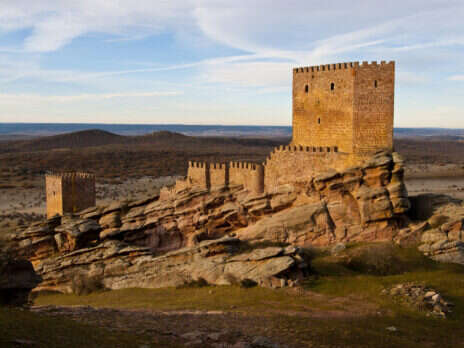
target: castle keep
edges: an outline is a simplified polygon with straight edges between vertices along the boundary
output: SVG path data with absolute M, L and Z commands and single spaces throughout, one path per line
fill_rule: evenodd
M 384 150 L 389 152 L 393 151 L 393 126 L 394 102 L 395 62 L 354 62 L 295 68 L 293 72 L 293 131 L 291 144 L 274 149 L 264 164 L 242 163 L 232 162 L 228 164 L 189 162 L 187 179 L 177 182 L 174 188 L 161 190 L 161 198 L 167 198 L 187 187 L 200 187 L 208 190 L 231 185 L 243 185 L 248 191 L 257 194 L 272 190 L 282 184 L 309 180 L 317 174 L 331 169 L 338 170 L 357 165 L 376 152 Z
M 379 63 L 357 62 L 343 63 L 297 68 L 293 69 L 293 131 L 291 143 L 274 149 L 263 164 L 241 162 L 219 163 L 189 162 L 186 180 L 178 180 L 173 188 L 163 188 L 160 193 L 160 199 L 174 198 L 177 193 L 191 187 L 195 187 L 207 190 L 226 188 L 240 185 L 250 193 L 257 194 L 268 192 L 283 184 L 308 181 L 316 175 L 329 170 L 340 170 L 360 164 L 371 155 L 379 151 L 393 152 L 393 131 L 395 63 L 383 61 Z M 66 213 L 73 213 L 95 205 L 95 176 L 85 173 L 69 173 L 46 175 L 47 205 L 47 217 Z
M 379 64 L 375 62 L 351 63 L 342 63 L 293 69 L 293 135 L 292 144 L 296 145 L 311 146 L 337 147 L 340 152 L 352 154 L 356 157 L 363 157 L 379 150 L 392 150 L 393 146 L 394 73 L 395 67 L 394 62 L 387 63 L 383 61 Z
M 48 174 L 45 176 L 46 188 L 47 219 L 57 215 L 62 215 L 66 213 L 74 213 L 96 205 L 95 177 L 93 174 L 77 172 L 70 172 L 72 173 Z

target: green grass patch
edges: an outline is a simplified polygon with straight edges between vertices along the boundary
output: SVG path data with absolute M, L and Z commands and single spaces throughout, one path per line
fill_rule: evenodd
M 12 347 L 21 346 L 14 343 L 17 340 L 21 340 L 33 342 L 33 347 L 45 348 L 80 347 L 92 347 L 107 348 L 119 347 L 123 348 L 136 347 L 145 343 L 149 342 L 146 338 L 140 337 L 125 333 L 119 333 L 89 326 L 84 324 L 60 317 L 55 318 L 23 310 L 0 307 L 0 347 Z
M 286 289 L 278 289 L 274 290 L 260 287 L 248 288 L 237 286 L 207 286 L 205 287 L 167 288 L 155 289 L 145 289 L 135 288 L 93 293 L 79 296 L 72 294 L 39 294 L 33 304 L 37 305 L 87 305 L 95 307 L 122 308 L 138 308 L 168 311 L 169 310 L 204 310 L 241 311 L 249 313 L 260 313 L 274 309 L 304 310 L 310 306 L 314 308 L 333 308 L 313 298 L 309 295 L 292 296 Z
M 376 245 L 363 244 L 351 246 L 337 256 L 326 253 L 314 253 L 311 262 L 315 274 L 304 282 L 305 292 L 289 289 L 244 288 L 239 286 L 212 286 L 154 289 L 128 289 L 94 293 L 81 296 L 57 294 L 39 294 L 35 301 L 35 305 L 89 305 L 95 307 L 128 308 L 149 309 L 159 311 L 182 310 L 219 310 L 230 313 L 231 317 L 215 317 L 208 323 L 202 321 L 202 325 L 212 325 L 240 314 L 240 320 L 224 324 L 228 329 L 247 330 L 249 335 L 265 335 L 293 347 L 397 347 L 463 347 L 462 330 L 464 315 L 464 266 L 438 263 L 424 257 L 415 250 L 388 246 L 380 246 L 384 260 L 377 259 Z M 383 289 L 403 282 L 419 282 L 437 290 L 448 300 L 456 305 L 446 320 L 427 316 L 425 312 L 397 303 L 390 296 L 380 294 Z M 393 326 L 397 331 L 386 330 Z

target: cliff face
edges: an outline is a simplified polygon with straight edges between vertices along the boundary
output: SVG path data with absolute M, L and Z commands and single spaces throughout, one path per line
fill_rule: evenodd
M 336 242 L 393 240 L 399 232 L 405 213 L 410 207 L 403 181 L 403 168 L 401 158 L 395 154 L 379 153 L 361 167 L 339 172 L 332 172 L 317 176 L 311 180 L 278 186 L 274 191 L 258 195 L 251 194 L 240 186 L 217 190 L 186 189 L 177 193 L 172 199 L 160 199 L 156 197 L 143 201 L 126 204 L 117 204 L 104 208 L 94 208 L 73 216 L 67 216 L 32 225 L 15 236 L 18 253 L 28 257 L 49 286 L 65 291 L 69 286 L 72 272 L 91 274 L 96 267 L 101 270 L 107 287 L 114 288 L 134 286 L 156 287 L 188 282 L 182 274 L 191 273 L 215 283 L 228 282 L 224 276 L 209 276 L 207 271 L 194 273 L 193 269 L 215 269 L 218 274 L 230 273 L 239 280 L 249 278 L 261 283 L 272 283 L 271 278 L 290 280 L 288 274 L 294 274 L 293 268 L 304 269 L 304 263 L 296 249 L 290 254 L 282 249 L 273 255 L 257 260 L 253 257 L 245 262 L 251 263 L 244 267 L 227 266 L 229 260 L 240 254 L 244 246 L 264 242 L 277 245 L 310 246 L 326 246 Z M 109 281 L 118 278 L 108 269 L 119 268 L 126 279 L 130 279 L 132 273 L 140 275 L 141 264 L 151 265 L 146 270 L 154 268 L 179 270 L 166 277 L 152 273 L 151 281 Z M 199 251 L 199 246 L 210 241 L 228 236 L 235 236 L 234 248 L 222 248 L 220 252 Z M 275 259 L 278 264 L 286 267 L 269 267 L 274 270 L 263 274 L 262 278 L 252 274 L 252 268 Z M 189 268 L 188 264 L 199 263 L 209 264 L 211 255 L 222 255 L 212 263 L 222 265 Z M 63 278 L 58 274 L 69 274 Z

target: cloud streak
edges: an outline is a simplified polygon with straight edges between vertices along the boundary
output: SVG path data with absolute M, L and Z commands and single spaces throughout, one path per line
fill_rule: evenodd
M 93 94 L 65 95 L 48 95 L 26 94 L 0 94 L 0 101 L 3 103 L 15 103 L 13 104 L 29 102 L 50 103 L 64 103 L 86 101 L 97 101 L 122 98 L 136 98 L 159 97 L 170 97 L 182 95 L 184 92 L 176 91 L 152 91 L 148 92 L 127 92 L 115 93 Z

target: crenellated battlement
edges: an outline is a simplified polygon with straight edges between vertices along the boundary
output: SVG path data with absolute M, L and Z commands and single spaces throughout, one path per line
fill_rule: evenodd
M 336 146 L 313 146 L 293 145 L 282 145 L 273 149 L 272 153 L 277 152 L 294 152 L 323 153 L 338 152 L 338 147 Z
M 193 161 L 189 161 L 189 168 L 207 168 L 205 167 L 209 164 L 205 162 Z
M 230 168 L 238 169 L 257 170 L 259 169 L 260 164 L 253 163 L 247 162 L 230 162 L 229 165 Z
M 45 177 L 60 179 L 70 179 L 74 178 L 85 179 L 95 179 L 95 174 L 86 172 L 50 172 L 44 175 L 47 176 Z
M 320 65 L 316 66 L 298 67 L 293 69 L 294 74 L 304 73 L 308 73 L 329 72 L 339 70 L 344 70 L 362 68 L 371 67 L 375 67 L 394 66 L 395 62 L 393 61 L 385 62 L 387 61 L 381 61 L 379 64 L 377 61 L 373 61 L 370 63 L 367 61 L 363 61 L 362 63 L 358 62 L 347 62 L 341 63 Z

